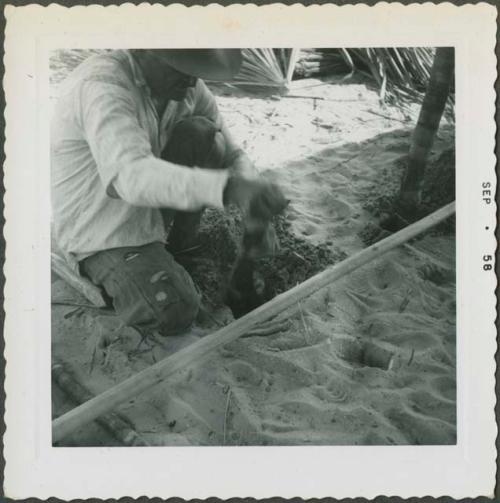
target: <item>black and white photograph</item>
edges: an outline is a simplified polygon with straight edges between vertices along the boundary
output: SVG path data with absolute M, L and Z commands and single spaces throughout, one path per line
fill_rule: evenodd
M 496 231 L 495 70 L 496 9 L 489 5 L 381 4 L 374 6 L 184 5 L 48 6 L 7 6 L 5 53 L 5 339 L 5 495 L 14 499 L 154 498 L 374 498 L 378 496 L 469 498 L 493 495 L 495 478 Z
M 390 47 L 386 48 L 194 49 L 58 50 L 50 59 L 54 104 L 51 128 L 52 272 L 52 393 L 55 445 L 399 445 L 454 444 L 456 440 L 456 378 L 455 225 L 454 48 Z M 66 430 L 64 413 L 108 390 L 105 414 L 88 421 L 85 407 Z M 190 363 L 156 385 L 140 372 L 156 364 L 159 373 L 172 371 L 162 360 L 175 358 L 180 349 Z M 260 306 L 260 311 L 244 329 L 232 324 Z M 135 379 L 137 389 L 124 393 L 119 386 L 126 379 Z M 270 320 L 267 312 L 282 299 L 289 299 Z M 325 285 L 324 272 L 333 267 L 340 273 Z M 363 250 L 367 258 L 353 268 L 350 264 Z M 222 326 L 233 340 L 222 346 Z M 314 293 L 300 287 L 308 279 Z

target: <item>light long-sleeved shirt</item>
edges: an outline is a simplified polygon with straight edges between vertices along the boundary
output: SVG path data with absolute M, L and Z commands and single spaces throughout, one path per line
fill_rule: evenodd
M 91 57 L 79 66 L 63 83 L 51 125 L 51 178 L 53 225 L 57 245 L 69 261 L 73 263 L 101 250 L 125 246 L 138 246 L 156 241 L 165 242 L 165 224 L 159 208 L 199 211 L 204 206 L 222 207 L 222 195 L 228 176 L 228 170 L 212 170 L 179 166 L 159 158 L 174 125 L 186 116 L 199 115 L 208 117 L 220 127 L 224 127 L 213 96 L 202 80 L 198 79 L 196 86 L 189 89 L 184 101 L 169 101 L 163 115 L 159 118 L 141 69 L 128 51 L 115 51 Z

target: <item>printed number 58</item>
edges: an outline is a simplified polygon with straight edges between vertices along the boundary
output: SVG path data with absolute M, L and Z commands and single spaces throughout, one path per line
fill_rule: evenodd
M 492 270 L 493 267 L 491 261 L 492 263 L 493 257 L 490 255 L 483 255 L 483 262 L 484 262 L 483 266 L 483 270 L 486 271 Z

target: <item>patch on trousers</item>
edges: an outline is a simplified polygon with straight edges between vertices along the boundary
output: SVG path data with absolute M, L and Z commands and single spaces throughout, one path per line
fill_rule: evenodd
M 167 271 L 162 270 L 154 274 L 150 279 L 150 283 L 153 284 L 159 281 L 165 280 L 168 279 L 168 275 Z
M 140 254 L 139 252 L 129 252 L 125 254 L 124 259 L 125 261 L 129 261 L 134 259 L 141 255 Z
M 167 294 L 163 291 L 159 291 L 161 292 L 156 293 L 155 298 L 158 302 L 161 302 L 166 300 L 167 298 Z

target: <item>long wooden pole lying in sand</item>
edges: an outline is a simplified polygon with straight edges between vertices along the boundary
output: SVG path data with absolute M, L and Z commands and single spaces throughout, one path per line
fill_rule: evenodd
M 275 316 L 284 310 L 296 304 L 301 300 L 391 250 L 453 215 L 455 211 L 455 203 L 453 202 L 424 218 L 372 245 L 355 255 L 319 273 L 293 288 L 281 294 L 242 317 L 224 327 L 129 378 L 54 420 L 52 424 L 52 441 L 56 442 L 74 430 L 91 421 L 144 391 L 161 382 L 174 373 L 187 367 L 216 349 L 239 338 L 246 333 L 255 325 Z
M 98 417 L 97 422 L 124 446 L 147 446 L 149 445 L 124 419 L 113 412 L 109 412 Z M 84 403 L 92 399 L 93 395 L 68 371 L 64 363 L 57 361 L 52 364 L 52 378 L 62 391 L 74 402 L 79 404 Z

